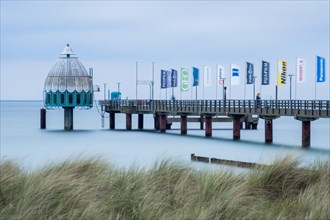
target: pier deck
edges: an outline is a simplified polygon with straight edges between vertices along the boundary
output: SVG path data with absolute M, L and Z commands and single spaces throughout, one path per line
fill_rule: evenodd
M 309 147 L 311 138 L 310 130 L 311 122 L 320 118 L 330 118 L 330 100 L 324 100 L 264 100 L 178 100 L 174 101 L 170 100 L 103 100 L 99 102 L 102 110 L 110 114 L 110 129 L 115 129 L 115 113 L 126 113 L 126 129 L 131 131 L 132 119 L 131 114 L 138 114 L 138 128 L 143 130 L 143 114 L 153 114 L 155 129 L 166 133 L 166 129 L 170 129 L 172 122 L 181 122 L 181 134 L 187 134 L 187 122 L 200 122 L 203 130 L 205 125 L 205 136 L 208 137 L 212 136 L 212 122 L 233 122 L 233 139 L 240 139 L 240 131 L 242 128 L 242 122 L 245 122 L 245 129 L 257 129 L 259 117 L 265 120 L 265 143 L 273 143 L 273 125 L 272 121 L 282 116 L 290 116 L 302 122 L 302 147 Z

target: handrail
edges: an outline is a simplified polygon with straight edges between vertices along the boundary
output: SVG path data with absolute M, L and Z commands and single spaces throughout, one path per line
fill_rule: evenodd
M 107 111 L 117 111 L 121 112 L 125 107 L 135 107 L 135 111 L 156 112 L 165 112 L 174 114 L 182 112 L 200 114 L 243 114 L 254 113 L 260 115 L 275 114 L 273 115 L 286 116 L 294 115 L 303 116 L 319 117 L 330 118 L 330 101 L 328 100 L 272 100 L 193 100 L 130 100 L 127 99 L 123 100 L 103 100 L 99 101 L 100 105 L 105 106 Z

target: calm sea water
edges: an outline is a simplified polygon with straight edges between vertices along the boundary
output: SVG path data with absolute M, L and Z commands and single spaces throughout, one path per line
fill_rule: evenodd
M 273 144 L 264 144 L 264 120 L 259 120 L 258 130 L 241 130 L 241 141 L 232 141 L 232 123 L 213 123 L 213 138 L 204 138 L 204 130 L 199 130 L 199 123 L 188 123 L 188 136 L 180 136 L 179 122 L 172 125 L 173 130 L 168 130 L 166 134 L 153 131 L 153 119 L 151 115 L 145 117 L 145 131 L 137 131 L 137 116 L 133 115 L 132 131 L 125 131 L 125 114 L 116 114 L 116 130 L 109 130 L 109 119 L 105 118 L 105 127 L 101 128 L 101 118 L 96 108 L 89 110 L 74 110 L 74 131 L 67 132 L 63 130 L 64 114 L 63 110 L 57 110 L 47 111 L 47 130 L 40 130 L 40 109 L 43 103 L 39 101 L 1 101 L 1 161 L 13 159 L 19 162 L 25 169 L 33 169 L 51 163 L 55 163 L 69 158 L 96 156 L 100 156 L 116 166 L 127 167 L 134 165 L 141 167 L 149 167 L 159 160 L 171 158 L 195 166 L 213 167 L 217 165 L 198 165 L 190 161 L 190 153 L 211 157 L 252 162 L 271 163 L 275 158 L 282 157 L 288 154 L 292 154 L 299 158 L 304 164 L 317 160 L 323 160 L 329 158 L 330 152 L 330 119 L 320 119 L 311 123 L 311 147 L 307 149 L 301 149 L 301 122 L 289 117 L 282 117 L 273 121 Z

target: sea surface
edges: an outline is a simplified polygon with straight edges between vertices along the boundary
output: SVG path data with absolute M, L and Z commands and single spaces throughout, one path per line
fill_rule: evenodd
M 105 127 L 101 126 L 101 117 L 98 110 L 95 106 L 90 110 L 74 110 L 74 131 L 64 131 L 64 110 L 47 110 L 47 129 L 40 130 L 40 110 L 43 106 L 42 101 L 1 101 L 1 161 L 16 160 L 23 168 L 28 170 L 69 159 L 80 157 L 101 157 L 116 166 L 125 168 L 133 166 L 137 166 L 141 168 L 154 166 L 155 162 L 165 159 L 173 159 L 195 167 L 211 168 L 218 165 L 206 165 L 190 161 L 190 154 L 233 160 L 270 164 L 274 159 L 283 157 L 290 154 L 298 158 L 305 165 L 315 161 L 328 159 L 330 154 L 330 119 L 321 119 L 311 122 L 311 147 L 306 149 L 301 148 L 301 122 L 289 117 L 282 117 L 273 121 L 273 144 L 264 144 L 264 120 L 260 119 L 257 130 L 241 130 L 241 141 L 232 141 L 232 123 L 213 123 L 212 139 L 204 137 L 205 131 L 199 129 L 199 123 L 188 123 L 188 135 L 184 136 L 180 135 L 180 124 L 175 122 L 170 130 L 163 134 L 153 130 L 153 115 L 145 115 L 144 120 L 145 129 L 141 131 L 137 129 L 137 115 L 132 116 L 132 131 L 125 131 L 125 114 L 116 114 L 116 130 L 109 130 L 109 121 L 108 114 L 105 114 Z

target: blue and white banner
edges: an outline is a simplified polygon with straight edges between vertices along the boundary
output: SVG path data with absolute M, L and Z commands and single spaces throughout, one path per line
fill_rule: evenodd
M 246 65 L 246 84 L 253 84 L 254 70 L 254 65 L 251 63 L 247 62 Z
M 224 84 L 225 73 L 224 68 L 223 66 L 219 65 L 217 65 L 217 85 L 221 85 Z
M 270 81 L 270 63 L 265 61 L 262 61 L 262 65 L 261 80 L 261 84 L 264 85 L 269 85 Z
M 193 68 L 193 86 L 198 86 L 199 84 L 199 69 L 194 67 Z
M 172 69 L 171 80 L 171 86 L 173 87 L 177 87 L 177 79 L 178 77 L 177 70 Z
M 320 82 L 325 82 L 326 78 L 325 58 L 323 57 L 317 56 L 316 59 L 316 70 L 317 68 L 316 74 L 317 74 L 316 76 L 317 80 L 315 81 Z
M 166 88 L 172 87 L 172 75 L 171 71 L 166 71 L 166 75 L 167 75 L 166 79 L 167 83 L 166 84 Z
M 167 88 L 167 72 L 165 70 L 161 70 L 161 89 Z
M 235 64 L 231 64 L 231 85 L 239 85 L 240 83 L 240 79 L 239 66 Z

